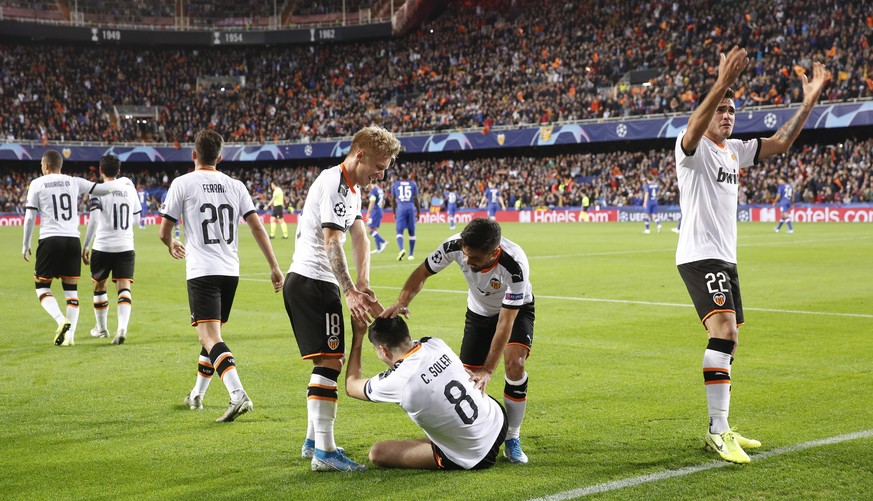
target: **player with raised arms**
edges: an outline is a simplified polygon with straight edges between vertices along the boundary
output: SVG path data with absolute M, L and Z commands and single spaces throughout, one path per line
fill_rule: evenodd
M 803 100 L 796 113 L 770 137 L 747 140 L 730 139 L 737 118 L 732 86 L 750 62 L 746 50 L 735 46 L 727 55 L 721 53 L 717 79 L 710 90 L 700 95 L 697 108 L 689 119 L 687 129 L 680 132 L 674 145 L 682 216 L 682 225 L 676 253 L 676 264 L 709 338 L 703 357 L 703 375 L 709 418 L 709 428 L 704 436 L 705 443 L 723 459 L 736 463 L 747 463 L 751 460 L 744 449 L 761 447 L 759 441 L 745 438 L 731 429 L 728 422 L 731 393 L 731 370 L 738 342 L 738 327 L 744 323 L 744 317 L 737 268 L 737 206 L 740 169 L 752 166 L 764 158 L 785 153 L 799 135 L 827 80 L 827 73 L 821 63 L 815 62 L 812 68 L 812 78 L 802 75 Z

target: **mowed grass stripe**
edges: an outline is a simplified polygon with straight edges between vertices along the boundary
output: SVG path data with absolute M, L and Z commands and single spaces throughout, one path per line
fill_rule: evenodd
M 533 499 L 530 501 L 562 501 L 621 489 L 651 482 L 655 482 L 667 479 L 684 476 L 702 471 L 731 466 L 741 467 L 725 461 L 712 461 L 706 463 L 664 472 L 639 476 L 567 491 L 548 496 Z M 847 441 L 873 437 L 873 429 L 862 431 L 786 446 L 760 453 L 752 453 L 753 463 L 777 456 L 783 455 L 816 447 L 838 444 Z

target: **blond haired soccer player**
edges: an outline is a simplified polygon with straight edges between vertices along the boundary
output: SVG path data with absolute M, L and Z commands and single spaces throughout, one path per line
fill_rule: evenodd
M 726 55 L 721 53 L 717 78 L 712 88 L 700 96 L 699 103 L 689 120 L 687 128 L 679 133 L 675 146 L 682 224 L 676 255 L 676 264 L 709 338 L 703 357 L 703 373 L 709 416 L 709 428 L 704 437 L 707 445 L 724 459 L 736 463 L 748 463 L 750 459 L 744 449 L 761 447 L 759 441 L 745 438 L 732 430 L 728 423 L 731 389 L 731 369 L 738 342 L 738 327 L 744 320 L 737 269 L 737 209 L 739 170 L 757 164 L 760 159 L 786 152 L 799 135 L 827 80 L 827 73 L 821 63 L 815 62 L 812 68 L 812 78 L 802 75 L 803 101 L 795 114 L 770 137 L 748 140 L 730 139 L 736 120 L 733 85 L 750 61 L 744 48 L 735 47 Z
M 22 255 L 26 262 L 31 254 L 31 241 L 37 215 L 41 217 L 34 275 L 36 294 L 42 307 L 57 323 L 53 341 L 56 346 L 73 346 L 79 311 L 77 286 L 81 271 L 81 246 L 79 228 L 78 198 L 81 194 L 105 195 L 120 186 L 121 180 L 99 184 L 77 177 L 61 174 L 64 159 L 58 151 L 48 149 L 41 158 L 41 170 L 43 175 L 32 182 L 27 190 Z M 66 304 L 66 310 L 63 314 L 51 290 L 53 278 L 61 278 Z
M 203 409 L 202 401 L 214 373 L 218 373 L 230 396 L 230 402 L 225 413 L 215 420 L 219 422 L 231 422 L 241 415 L 253 409 L 253 403 L 246 393 L 236 370 L 236 360 L 221 335 L 221 325 L 228 322 L 239 280 L 238 223 L 240 218 L 244 219 L 271 269 L 271 281 L 275 292 L 281 290 L 284 280 L 266 232 L 247 189 L 243 183 L 215 169 L 222 157 L 223 138 L 212 130 L 202 130 L 196 134 L 193 155 L 195 170 L 173 180 L 161 210 L 162 220 L 158 235 L 174 259 L 185 259 L 188 296 L 192 326 L 196 328 L 201 348 L 195 385 L 183 401 L 193 410 Z M 173 237 L 174 224 L 182 218 L 186 244 Z
M 355 133 L 348 154 L 342 163 L 321 172 L 309 189 L 298 224 L 293 259 L 286 278 L 284 290 L 285 305 L 301 357 L 312 362 L 313 368 L 307 387 L 307 434 L 301 452 L 302 458 L 311 459 L 312 471 L 362 471 L 366 468 L 345 456 L 344 451 L 336 446 L 334 432 L 338 398 L 337 381 L 344 363 L 345 336 L 341 291 L 351 313 L 353 331 L 365 330 L 377 301 L 370 285 L 369 269 L 370 263 L 369 241 L 362 217 L 362 187 L 382 179 L 386 170 L 394 163 L 401 148 L 400 142 L 386 129 L 370 125 Z M 343 249 L 347 232 L 351 236 L 357 279 L 352 280 Z

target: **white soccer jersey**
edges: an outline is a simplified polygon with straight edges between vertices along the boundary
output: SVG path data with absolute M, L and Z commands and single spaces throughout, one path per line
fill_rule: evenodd
M 450 237 L 426 259 L 425 265 L 431 273 L 437 273 L 445 268 L 452 262 L 456 262 L 460 267 L 468 284 L 468 308 L 475 313 L 484 316 L 498 315 L 501 307 L 516 309 L 533 302 L 532 288 L 528 260 L 524 252 L 519 246 L 505 238 L 501 238 L 500 248 L 501 252 L 497 262 L 492 268 L 478 272 L 473 272 L 466 263 L 465 257 L 462 251 L 460 233 Z
M 289 271 L 309 278 L 338 284 L 331 267 L 325 250 L 323 228 L 331 228 L 343 231 L 340 241 L 341 246 L 345 241 L 345 234 L 356 219 L 362 219 L 360 186 L 351 186 L 345 176 L 343 164 L 322 171 L 309 189 L 299 221 L 295 239 L 295 249 Z
M 123 184 L 115 190 L 103 196 L 91 198 L 90 209 L 90 217 L 97 218 L 98 224 L 92 249 L 104 252 L 125 252 L 134 250 L 133 216 L 142 212 L 140 200 L 134 185 L 128 178 L 118 178 Z
M 451 461 L 466 469 L 471 468 L 481 461 L 493 446 L 503 425 L 503 412 L 498 403 L 475 388 L 457 355 L 440 339 L 424 338 L 393 368 L 386 371 L 366 381 L 365 394 L 372 402 L 386 402 L 399 404 L 416 424 L 421 427 L 429 439 L 440 448 Z
M 30 210 L 36 210 L 41 214 L 39 239 L 58 236 L 67 237 L 79 237 L 79 222 L 78 203 L 79 195 L 90 192 L 97 184 L 78 177 L 56 173 L 44 175 L 32 181 L 28 190 L 26 202 L 26 208 Z
M 740 168 L 751 166 L 757 163 L 760 146 L 760 139 L 748 140 L 728 139 L 722 148 L 704 135 L 693 154 L 689 156 L 682 149 L 682 139 L 687 131 L 681 131 L 677 138 L 675 149 L 682 221 L 676 256 L 676 265 L 708 259 L 717 259 L 736 264 L 738 180 Z
M 239 276 L 238 235 L 240 219 L 256 211 L 249 192 L 243 183 L 216 170 L 199 169 L 173 180 L 160 211 L 162 216 L 174 222 L 182 218 L 185 235 L 186 259 L 186 279 L 217 275 Z

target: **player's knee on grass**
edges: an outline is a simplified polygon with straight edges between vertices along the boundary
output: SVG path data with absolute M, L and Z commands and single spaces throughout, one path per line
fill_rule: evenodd
M 388 452 L 387 448 L 383 442 L 376 442 L 370 449 L 368 454 L 368 458 L 372 463 L 382 467 L 386 466 L 386 453 Z

